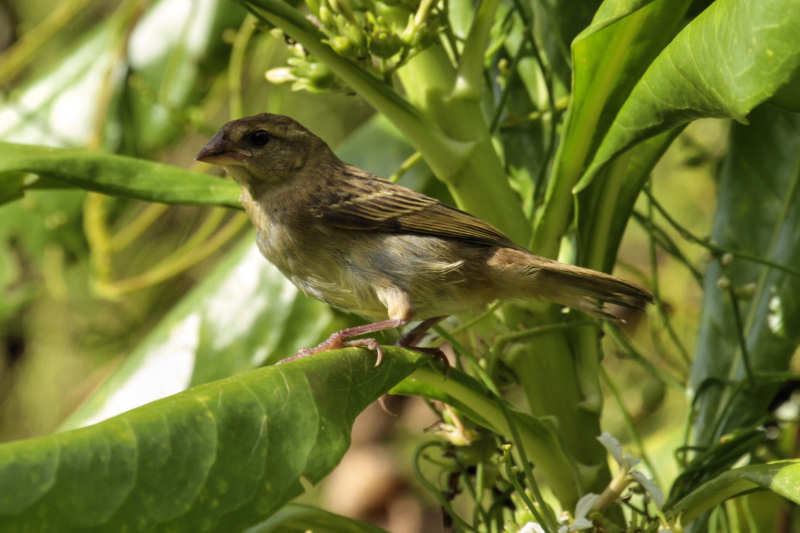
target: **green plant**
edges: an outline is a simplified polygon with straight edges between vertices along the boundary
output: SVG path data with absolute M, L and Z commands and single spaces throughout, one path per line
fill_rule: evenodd
M 161 208 L 138 208 L 129 199 L 235 207 L 236 188 L 231 182 L 143 160 L 178 141 L 187 127 L 208 135 L 215 108 L 228 98 L 233 117 L 262 104 L 252 73 L 288 41 L 289 62 L 266 73 L 271 81 L 291 81 L 296 89 L 353 92 L 379 113 L 339 149 L 345 159 L 385 175 L 409 179 L 485 219 L 537 253 L 611 271 L 629 219 L 647 231 L 650 272 L 643 276 L 657 296 L 651 319 L 670 343 L 643 353 L 627 331 L 542 305 L 498 304 L 479 317 L 436 329 L 458 356 L 446 375 L 417 353 L 390 347 L 383 365 L 372 369 L 369 351 L 344 350 L 280 366 L 257 369 L 317 340 L 345 319 L 300 294 L 257 255 L 248 234 L 174 307 L 62 427 L 67 430 L 107 418 L 172 392 L 177 393 L 93 426 L 3 445 L 0 450 L 0 521 L 9 530 L 121 529 L 302 531 L 311 527 L 374 532 L 374 527 L 315 509 L 285 504 L 330 472 L 347 448 L 353 418 L 367 405 L 388 391 L 442 402 L 443 436 L 419 449 L 420 479 L 460 531 L 518 531 L 535 523 L 545 531 L 725 528 L 744 531 L 748 514 L 723 501 L 760 487 L 799 503 L 800 461 L 784 454 L 762 427 L 777 420 L 770 405 L 781 387 L 795 379 L 789 363 L 800 341 L 800 231 L 800 125 L 795 88 L 800 70 L 800 12 L 787 0 L 718 0 L 705 7 L 686 0 L 610 0 L 584 3 L 500 1 L 384 2 L 311 1 L 298 8 L 280 0 L 241 0 L 240 4 L 217 3 L 206 13 L 194 15 L 206 44 L 193 48 L 177 37 L 149 64 L 138 60 L 132 45 L 171 5 L 165 0 L 146 10 L 141 2 L 125 1 L 52 71 L 36 75 L 3 105 L 18 116 L 2 134 L 10 139 L 32 127 L 42 143 L 101 148 L 138 157 L 0 142 L 0 200 L 11 202 L 0 211 L 11 218 L 23 202 L 75 188 L 114 195 L 118 201 L 91 193 L 74 203 L 68 221 L 82 213 L 86 239 L 74 248 L 91 264 L 93 290 L 119 302 L 188 268 L 224 246 L 243 226 L 243 216 L 213 209 L 184 246 L 141 274 L 115 279 L 113 258 L 151 227 Z M 640 448 L 650 476 L 600 427 L 605 394 L 626 408 L 618 386 L 601 362 L 604 333 L 663 387 L 690 393 L 692 404 L 678 457 L 679 473 L 661 502 L 659 476 L 629 416 L 632 441 Z M 732 118 L 730 146 L 719 167 L 718 197 L 711 238 L 697 237 L 667 212 L 648 179 L 657 161 L 691 121 L 705 117 Z M 50 75 L 53 88 L 93 71 L 101 73 L 92 133 L 66 143 L 36 122 L 59 100 L 57 90 L 37 109 L 26 108 L 25 96 Z M 704 301 L 696 349 L 691 357 L 660 293 L 658 251 L 677 257 L 704 287 Z M 14 316 L 30 298 L 8 267 L 0 275 L 7 303 L 0 316 Z M 447 490 L 423 475 L 433 465 L 472 496 L 456 506 Z M 702 275 L 682 250 L 686 242 L 704 247 L 712 259 Z M 25 58 L 31 39 L 8 53 Z M 0 83 L 19 73 L 0 69 Z M 508 389 L 521 392 L 514 403 L 504 396 Z M 112 75 L 121 65 L 130 70 L 126 78 Z M 228 31 L 230 50 L 215 35 Z

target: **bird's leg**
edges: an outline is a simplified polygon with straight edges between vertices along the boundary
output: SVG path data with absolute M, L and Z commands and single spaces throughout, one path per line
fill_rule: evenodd
M 413 350 L 428 354 L 444 362 L 445 368 L 450 366 L 449 361 L 441 349 L 434 347 L 419 347 L 415 345 L 420 341 L 430 328 L 445 318 L 445 316 L 428 318 L 424 320 L 410 331 L 402 336 L 397 342 L 396 345 L 412 349 Z
M 400 337 L 396 344 L 399 346 L 408 347 L 415 347 L 429 329 L 440 321 L 446 317 L 440 315 L 439 317 L 435 317 L 424 320 L 410 331 Z
M 364 346 L 375 351 L 377 354 L 376 367 L 381 363 L 383 356 L 383 352 L 378 343 L 374 338 L 357 339 L 349 340 L 353 337 L 365 334 L 401 327 L 407 324 L 409 320 L 397 319 L 392 319 L 348 328 L 335 332 L 326 340 L 315 347 L 311 348 L 304 348 L 293 355 L 278 362 L 283 363 L 293 360 L 329 350 L 345 347 L 351 347 Z

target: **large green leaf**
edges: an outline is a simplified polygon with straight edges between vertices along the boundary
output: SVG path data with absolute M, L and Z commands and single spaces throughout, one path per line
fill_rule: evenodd
M 750 492 L 754 489 L 767 489 L 788 499 L 796 504 L 800 504 L 800 460 L 795 459 L 741 467 L 723 473 L 699 487 L 677 503 L 671 511 L 680 514 L 682 523 L 687 524 L 704 512 L 732 497 Z
M 739 299 L 747 353 L 754 372 L 785 371 L 800 339 L 800 278 L 777 269 L 737 258 L 726 267 L 716 260 L 709 264 L 705 274 L 703 311 L 690 382 L 697 414 L 695 432 L 697 445 L 708 446 L 733 429 L 750 425 L 766 414 L 766 409 L 779 384 L 774 382 L 754 385 L 734 386 L 731 382 L 745 379 L 743 355 L 739 345 L 736 321 L 729 293 L 716 287 L 720 278 L 725 275 L 735 290 L 751 283 L 756 289 L 751 299 Z M 767 259 L 776 263 L 793 266 L 800 264 L 800 122 L 800 116 L 763 105 L 750 115 L 751 126 L 733 125 L 730 150 L 722 168 L 712 238 L 721 246 Z
M 639 81 L 617 115 L 595 156 L 587 177 L 621 151 L 643 139 L 701 117 L 730 117 L 744 122 L 749 112 L 760 103 L 768 99 L 792 79 L 800 66 L 800 40 L 796 31 L 800 24 L 800 13 L 795 0 L 718 0 L 684 28 L 656 59 Z
M 629 93 L 652 60 L 676 33 L 689 2 L 688 0 L 657 0 L 648 2 L 621 0 L 607 0 L 598 11 L 592 24 L 574 39 L 572 47 L 574 77 L 573 90 L 560 145 L 548 186 L 545 207 L 537 220 L 533 249 L 538 253 L 552 257 L 557 255 L 560 240 L 571 219 L 573 195 L 572 190 Z
M 64 149 L 0 142 L 3 157 L 0 161 L 0 182 L 20 186 L 26 185 L 17 178 L 22 173 L 32 173 L 48 179 L 43 183 L 34 181 L 28 186 L 61 187 L 76 187 L 109 194 L 158 202 L 192 204 L 211 204 L 241 207 L 238 200 L 239 188 L 235 183 L 208 175 L 193 172 L 169 165 L 133 158 L 77 149 Z
M 114 58 L 114 44 L 122 37 L 124 18 L 112 17 L 80 39 L 72 49 L 67 50 L 62 58 L 48 70 L 18 87 L 0 107 L 0 138 L 17 142 L 67 146 L 86 145 L 92 133 L 91 128 L 104 77 Z
M 94 426 L 0 446 L 0 529 L 7 531 L 178 531 L 239 530 L 268 516 L 303 491 L 303 483 L 317 483 L 336 465 L 349 446 L 352 422 L 361 410 L 414 370 L 427 356 L 401 349 L 391 349 L 379 367 L 374 366 L 375 354 L 365 349 L 347 349 L 256 370 L 204 385 L 144 406 Z

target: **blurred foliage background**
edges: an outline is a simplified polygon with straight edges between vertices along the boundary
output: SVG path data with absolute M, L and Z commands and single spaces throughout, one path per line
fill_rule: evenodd
M 0 139 L 13 142 L 108 151 L 198 170 L 192 158 L 221 124 L 231 118 L 265 111 L 289 114 L 325 139 L 346 160 L 385 177 L 403 168 L 402 183 L 447 200 L 449 193 L 424 165 L 407 161 L 413 150 L 387 122 L 376 119 L 372 108 L 344 87 L 329 93 L 329 73 L 317 71 L 286 35 L 261 30 L 240 4 L 207 0 L 67 0 L 63 2 L 0 0 Z M 68 417 L 136 352 L 179 305 L 198 305 L 192 289 L 211 276 L 223 277 L 224 264 L 235 265 L 250 252 L 253 235 L 242 213 L 224 207 L 161 204 L 46 186 L 26 190 L 23 197 L 0 207 L 0 436 L 1 442 L 50 433 L 69 421 Z M 421 400 L 390 401 L 398 420 L 370 408 L 357 423 L 353 446 L 340 467 L 314 497 L 327 502 L 327 509 L 377 522 L 392 531 L 435 531 L 441 528 L 437 505 L 416 483 L 407 455 L 423 437 L 421 430 L 435 420 Z M 615 273 L 646 284 L 655 258 L 663 313 L 669 317 L 672 331 L 666 329 L 656 310 L 624 333 L 665 374 L 683 383 L 689 375 L 688 361 L 698 340 L 703 302 L 702 274 L 711 255 L 657 215 L 663 245 L 651 252 L 646 213 L 652 207 L 640 197 L 620 249 Z M 673 451 L 684 442 L 690 401 L 681 389 L 656 379 L 606 335 L 604 372 L 615 379 L 604 382 L 605 405 L 601 426 L 613 435 L 627 437 L 631 425 L 637 428 L 663 487 L 669 487 L 680 471 Z M 671 217 L 696 236 L 711 234 L 721 164 L 728 150 L 729 119 L 706 119 L 695 122 L 679 135 L 652 173 L 650 191 Z M 286 305 L 275 312 L 285 318 L 315 316 L 315 326 L 271 340 L 268 348 L 242 344 L 231 361 L 189 377 L 187 383 L 202 383 L 268 361 L 273 361 L 354 320 L 350 317 L 325 310 L 288 293 Z M 800 518 L 783 499 L 761 493 L 747 499 L 759 531 L 790 531 Z M 796 421 L 775 445 L 783 456 L 797 457 L 800 440 Z M 266 81 L 294 81 L 286 61 L 320 85 L 274 84 Z M 341 501 L 336 496 L 355 489 L 360 496 Z M 376 75 L 392 75 L 392 64 L 382 64 Z M 698 12 L 710 2 L 693 2 L 691 12 Z M 794 353 L 792 371 L 800 371 L 800 357 Z M 674 242 L 683 256 L 664 251 Z M 286 294 L 281 284 L 272 295 Z M 529 216 L 533 205 L 523 206 Z

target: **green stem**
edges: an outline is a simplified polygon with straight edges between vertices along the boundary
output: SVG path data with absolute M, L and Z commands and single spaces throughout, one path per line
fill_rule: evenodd
M 651 268 L 652 286 L 654 301 L 662 322 L 666 328 L 671 339 L 678 350 L 684 363 L 691 366 L 691 359 L 687 351 L 673 327 L 662 301 L 660 291 L 657 256 L 654 237 L 651 233 L 649 236 L 649 251 Z M 653 203 L 649 200 L 648 205 L 647 219 L 649 224 L 653 226 Z M 648 183 L 643 189 L 650 192 L 651 183 Z M 648 194 L 648 198 L 652 198 L 652 194 Z
M 721 255 L 726 253 L 730 253 L 736 258 L 745 260 L 768 266 L 792 275 L 800 277 L 800 271 L 783 264 L 778 263 L 744 252 L 731 249 L 718 245 L 710 240 L 698 237 L 675 220 L 668 212 L 652 195 L 649 190 L 645 189 L 645 192 L 653 205 L 670 225 L 685 239 L 701 246 L 709 250 L 716 255 Z
M 748 383 L 751 388 L 755 387 L 755 380 L 745 337 L 743 323 L 738 299 L 732 286 L 728 286 L 727 290 L 732 306 L 737 335 L 746 376 Z
M 242 74 L 246 50 L 249 43 L 256 29 L 257 18 L 254 15 L 248 14 L 240 26 L 233 43 L 230 57 L 228 73 L 228 82 L 230 105 L 230 116 L 234 119 L 244 116 L 242 93 Z
M 461 55 L 456 84 L 453 89 L 454 96 L 478 99 L 482 93 L 484 66 L 484 54 L 489 41 L 491 29 L 494 23 L 496 11 L 499 5 L 499 0 L 482 0 L 480 6 L 475 15 Z
M 606 330 L 612 338 L 627 355 L 631 357 L 653 377 L 657 380 L 663 382 L 681 392 L 685 392 L 685 385 L 680 381 L 667 372 L 660 371 L 626 339 L 615 325 L 607 322 Z

